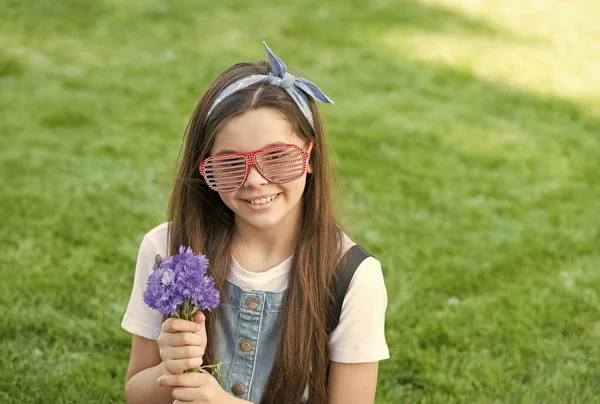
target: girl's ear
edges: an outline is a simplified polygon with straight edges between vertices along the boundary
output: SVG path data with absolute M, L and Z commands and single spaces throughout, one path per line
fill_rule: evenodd
M 311 155 L 312 149 L 313 151 L 313 145 L 315 145 L 311 143 L 309 146 L 309 148 L 307 151 L 308 156 L 307 163 L 307 173 L 311 174 L 313 173 L 312 166 L 310 161 Z

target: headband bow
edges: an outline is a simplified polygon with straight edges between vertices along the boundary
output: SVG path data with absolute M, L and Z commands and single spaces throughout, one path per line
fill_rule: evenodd
M 307 95 L 320 102 L 334 104 L 334 102 L 328 97 L 314 84 L 308 80 L 303 78 L 297 77 L 287 72 L 287 66 L 281 59 L 274 54 L 264 41 L 262 42 L 265 47 L 271 64 L 272 72 L 267 75 L 252 75 L 244 77 L 235 81 L 229 85 L 218 95 L 210 109 L 207 116 L 211 114 L 215 107 L 227 97 L 232 94 L 253 84 L 263 82 L 283 88 L 293 99 L 307 119 L 314 130 L 314 124 L 313 117 L 309 107 Z

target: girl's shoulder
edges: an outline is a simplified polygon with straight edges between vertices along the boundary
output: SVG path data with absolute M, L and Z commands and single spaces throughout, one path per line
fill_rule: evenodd
M 341 252 L 342 256 L 352 247 L 356 244 L 346 233 L 342 231 L 341 234 L 342 234 L 342 238 L 341 243 L 342 241 L 342 247 Z
M 351 248 L 357 244 L 357 243 L 350 238 L 346 233 L 342 231 L 342 241 L 341 256 L 344 256 Z M 370 256 L 363 261 L 369 265 L 375 265 L 379 264 L 380 265 L 379 261 L 374 257 Z
M 146 233 L 143 238 L 142 245 L 146 245 L 152 248 L 156 251 L 163 256 L 167 256 L 167 254 L 169 243 L 169 234 L 170 222 L 165 222 L 158 225 Z
M 331 360 L 343 363 L 351 363 L 374 362 L 389 358 L 389 352 L 385 338 L 384 326 L 387 303 L 387 293 L 381 264 L 379 260 L 370 255 L 361 261 L 355 269 L 344 296 L 338 323 L 330 337 L 329 348 Z M 344 253 L 356 244 L 344 233 Z
M 154 238 L 158 238 L 165 237 L 168 233 L 169 228 L 170 226 L 170 222 L 165 222 L 158 225 L 152 229 L 148 231 L 145 235 L 147 237 Z
M 356 285 L 357 284 L 366 286 L 370 285 L 373 286 L 380 291 L 383 284 L 383 273 L 380 261 L 376 257 L 369 255 L 356 267 L 350 286 Z M 344 232 L 342 232 L 342 256 L 344 256 L 351 248 L 357 244 Z

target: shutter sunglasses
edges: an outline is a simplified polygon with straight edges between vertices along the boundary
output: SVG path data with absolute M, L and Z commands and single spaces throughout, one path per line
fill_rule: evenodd
M 305 150 L 293 144 L 284 144 L 272 146 L 255 151 L 244 153 L 238 153 L 222 154 L 209 157 L 202 161 L 199 166 L 200 173 L 211 190 L 219 192 L 232 192 L 238 189 L 245 183 L 251 167 L 254 166 L 262 176 L 270 182 L 280 184 L 294 181 L 303 176 L 307 168 L 308 152 L 315 142 L 311 141 Z

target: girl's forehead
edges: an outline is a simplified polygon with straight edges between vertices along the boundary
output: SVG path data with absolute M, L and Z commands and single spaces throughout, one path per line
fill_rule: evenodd
M 272 109 L 263 108 L 248 111 L 225 122 L 217 134 L 210 153 L 212 155 L 225 151 L 232 152 L 247 152 L 257 150 L 274 143 L 288 143 L 295 144 L 301 147 L 306 143 L 294 132 L 290 123 L 281 113 Z

